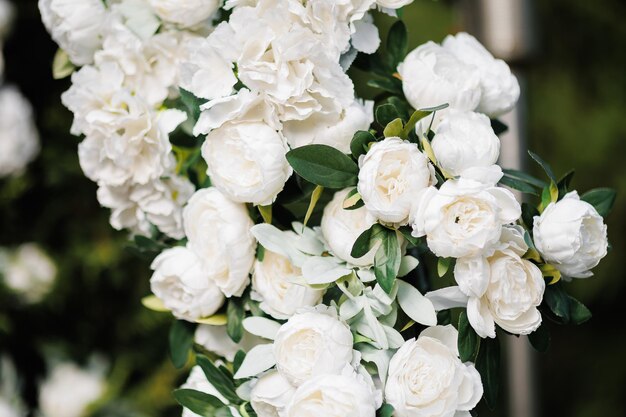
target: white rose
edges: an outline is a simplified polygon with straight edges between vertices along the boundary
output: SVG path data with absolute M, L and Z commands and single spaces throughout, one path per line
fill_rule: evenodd
M 189 389 L 202 392 L 213 396 L 220 400 L 223 404 L 228 405 L 229 403 L 219 392 L 207 378 L 201 367 L 196 365 L 192 368 L 187 380 L 180 388 Z M 182 417 L 201 417 L 201 416 L 184 407 L 183 408 Z M 229 410 L 233 417 L 242 417 L 236 408 L 231 406 Z
M 340 375 L 321 375 L 304 382 L 295 392 L 287 409 L 285 417 L 343 417 L 347 416 L 354 417 L 375 417 L 377 408 L 381 405 L 380 400 L 380 393 L 376 391 L 370 381 L 352 371 L 351 373 L 345 372 Z
M 294 314 L 280 329 L 274 341 L 274 354 L 277 364 L 277 370 L 294 385 L 298 386 L 308 379 L 320 375 L 330 374 L 339 375 L 346 365 L 352 361 L 353 341 L 353 336 L 348 326 L 337 318 L 329 307 L 325 312 L 321 307 L 313 311 L 306 311 Z
M 32 106 L 20 92 L 13 86 L 0 88 L 0 177 L 22 173 L 28 163 L 36 157 L 40 150 L 39 137 L 35 124 Z
M 219 191 L 215 187 L 198 190 L 191 198 L 183 212 L 183 218 L 185 233 L 189 241 L 189 246 L 200 258 L 203 262 L 203 268 L 227 297 L 240 296 L 250 282 L 249 275 L 255 256 L 256 242 L 250 231 L 253 223 L 249 216 L 246 206 L 229 200 Z
M 542 317 L 537 308 L 541 303 L 545 288 L 545 283 L 542 273 L 536 265 L 520 257 L 527 251 L 527 245 L 520 246 L 517 242 L 507 242 L 491 257 L 464 258 L 458 259 L 453 273 L 460 288 L 469 298 L 467 308 L 468 320 L 479 336 L 495 338 L 495 323 L 512 334 L 527 335 L 536 330 L 541 325 Z
M 40 301 L 50 290 L 54 284 L 57 273 L 57 267 L 50 257 L 36 244 L 32 243 L 27 243 L 19 246 L 14 253 L 10 253 L 6 255 L 0 253 L 0 272 L 4 277 L 4 285 L 20 295 L 25 300 L 30 303 L 35 303 Z
M 286 407 L 293 396 L 295 389 L 281 374 L 275 371 L 271 371 L 260 378 L 255 384 L 252 389 L 250 402 L 252 407 L 259 417 L 286 417 L 285 411 Z
M 350 256 L 352 248 L 357 238 L 377 221 L 364 207 L 352 210 L 347 210 L 343 208 L 344 201 L 350 190 L 346 189 L 335 193 L 333 198 L 327 205 L 324 210 L 321 222 L 321 230 L 325 241 L 331 252 L 337 257 L 355 266 L 369 266 L 374 263 L 375 247 L 368 254 L 361 258 L 356 259 Z
M 235 343 L 228 334 L 226 326 L 203 325 L 199 325 L 196 330 L 194 338 L 195 342 L 201 345 L 207 350 L 216 354 L 231 362 L 234 360 L 236 353 L 240 350 L 247 352 L 255 346 L 263 342 L 261 338 L 244 331 L 242 339 L 239 343 Z
M 188 0 L 184 1 L 176 0 L 148 0 L 150 5 L 158 16 L 165 21 L 179 25 L 183 27 L 190 27 L 208 19 L 217 11 L 220 5 L 220 0 Z
M 266 124 L 259 122 L 242 122 L 240 123 L 228 123 L 210 132 L 202 146 L 202 155 L 208 166 L 207 173 L 210 177 L 213 185 L 233 201 L 258 205 L 270 205 L 274 201 L 293 171 L 285 156 L 289 149 L 283 136 Z
M 462 110 L 474 110 L 478 105 L 481 99 L 480 78 L 475 68 L 462 62 L 450 52 L 434 42 L 429 42 L 420 46 L 408 54 L 403 63 L 398 66 L 398 71 L 403 81 L 403 90 L 408 101 L 416 109 L 438 106 L 447 103 L 450 107 Z
M 460 362 L 457 344 L 458 332 L 452 325 L 431 327 L 423 331 L 417 339 L 410 339 L 395 353 L 390 362 L 388 378 L 385 388 L 385 401 L 394 407 L 394 417 L 436 417 L 469 416 L 469 411 L 476 406 L 483 394 L 483 389 L 480 376 L 473 364 Z
M 154 272 L 150 280 L 152 291 L 172 313 L 175 317 L 192 322 L 213 315 L 222 305 L 224 301 L 224 296 L 213 280 L 204 272 L 201 261 L 194 252 L 185 247 L 175 247 L 164 251 L 154 259 L 151 267 Z
M 521 209 L 513 194 L 509 190 L 467 179 L 447 180 L 438 191 L 434 186 L 426 190 L 418 197 L 412 215 L 413 235 L 417 237 L 426 236 L 429 248 L 439 257 L 452 257 L 457 258 L 484 254 L 488 255 L 500 238 L 503 226 L 516 221 L 521 216 Z
M 311 144 L 323 144 L 331 146 L 346 154 L 351 153 L 350 144 L 353 137 L 356 132 L 362 130 L 367 131 L 374 120 L 373 111 L 374 101 L 363 101 L 355 100 L 353 104 L 344 110 L 339 114 L 332 114 L 328 115 L 320 114 L 315 114 L 305 120 L 299 121 L 292 121 L 284 123 L 284 128 L 283 132 L 290 146 L 295 148 Z
M 381 7 L 392 9 L 398 9 L 413 2 L 413 0 L 376 0 L 376 3 Z
M 460 112 L 453 109 L 446 113 L 436 130 L 436 133 L 431 145 L 438 164 L 445 171 L 453 176 L 471 176 L 476 177 L 480 171 L 488 171 L 493 168 L 498 159 L 500 151 L 500 141 L 493 131 L 489 118 L 483 114 L 471 112 Z
M 443 47 L 455 55 L 458 59 L 467 64 L 475 67 L 480 77 L 481 97 L 477 110 L 491 117 L 497 117 L 511 110 L 518 101 L 520 94 L 520 88 L 517 78 L 512 74 L 508 65 L 502 59 L 495 59 L 491 53 L 471 35 L 462 32 L 454 36 L 448 35 L 442 43 Z
M 311 289 L 306 286 L 292 282 L 297 278 L 302 277 L 302 271 L 286 257 L 277 253 L 265 250 L 263 261 L 255 261 L 252 282 L 253 297 L 260 302 L 260 308 L 269 315 L 277 319 L 289 319 L 299 308 L 316 306 L 320 301 L 325 291 Z
M 416 196 L 419 192 L 433 184 L 434 178 L 434 172 L 427 157 L 421 153 L 416 145 L 396 137 L 391 137 L 374 144 L 365 156 L 362 156 L 359 160 L 360 171 L 358 177 L 358 190 L 368 211 L 383 222 L 402 225 L 408 222 L 411 207 Z
M 146 184 L 125 184 L 117 187 L 102 185 L 98 188 L 97 197 L 100 204 L 105 207 L 111 209 L 110 224 L 117 230 L 127 229 L 134 233 L 149 236 L 152 232 L 152 226 L 156 226 L 161 232 L 175 239 L 181 239 L 185 236 L 182 221 L 182 207 L 195 191 L 192 183 L 184 177 L 173 175 L 153 181 Z
M 44 25 L 55 41 L 68 55 L 70 59 L 75 65 L 80 66 L 92 63 L 94 54 L 100 47 L 102 42 L 102 29 L 105 22 L 107 13 L 104 3 L 100 0 L 39 0 L 39 8 Z
M 79 417 L 83 415 L 90 404 L 99 399 L 105 392 L 106 384 L 101 375 L 93 371 L 84 370 L 72 363 L 62 363 L 55 366 L 41 386 L 39 392 L 39 412 L 44 417 Z
M 552 264 L 567 277 L 580 278 L 585 278 L 593 275 L 590 269 L 594 268 L 607 253 L 608 246 L 607 233 L 607 228 L 603 220 L 594 207 L 579 198 L 576 191 L 567 194 L 562 200 L 548 205 L 540 216 L 534 218 L 533 236 L 536 247 L 546 262 Z

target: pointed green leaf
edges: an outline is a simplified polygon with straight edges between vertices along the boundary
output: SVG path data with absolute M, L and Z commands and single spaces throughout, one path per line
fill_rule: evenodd
M 532 159 L 539 164 L 544 171 L 553 183 L 557 184 L 557 180 L 549 164 L 546 163 L 543 159 L 533 152 L 529 150 L 528 152 Z
M 545 322 L 541 326 L 528 336 L 529 341 L 535 350 L 544 354 L 549 348 L 551 341 L 550 333 Z
M 403 123 L 401 119 L 400 118 L 396 118 L 391 122 L 387 124 L 383 132 L 385 138 L 394 137 L 398 137 L 402 134 L 403 128 Z
M 169 338 L 170 355 L 172 362 L 176 368 L 181 368 L 186 364 L 193 341 L 195 326 L 191 323 L 180 320 L 175 320 L 170 329 Z
M 608 188 L 597 188 L 589 191 L 582 195 L 581 198 L 582 200 L 587 202 L 592 205 L 601 216 L 606 217 L 611 211 L 616 199 L 617 194 L 615 190 Z
M 464 310 L 460 313 L 458 327 L 458 347 L 461 361 L 464 362 L 470 361 L 474 362 L 475 361 L 479 351 L 481 338 L 477 334 L 469 323 L 466 310 Z
M 387 41 L 387 52 L 389 56 L 391 65 L 395 69 L 399 63 L 403 61 L 408 51 L 408 36 L 405 24 L 401 20 L 397 20 L 389 30 Z
M 375 254 L 374 267 L 374 272 L 378 283 L 386 293 L 391 293 L 395 281 L 399 271 L 401 260 L 401 253 L 396 234 L 394 230 L 383 228 L 385 231 L 382 236 L 382 242 Z
M 232 375 L 229 375 L 216 367 L 206 356 L 198 355 L 196 360 L 198 365 L 201 367 L 207 379 L 224 398 L 230 402 L 236 404 L 240 404 L 242 401 L 236 393 L 236 389 Z
M 480 374 L 484 389 L 484 398 L 487 405 L 491 410 L 495 409 L 499 393 L 500 377 L 500 345 L 498 339 L 485 338 L 481 340 L 480 348 L 476 360 L 475 366 Z
M 230 337 L 235 343 L 239 343 L 243 336 L 243 327 L 244 311 L 241 299 L 235 298 L 230 298 L 228 302 L 227 311 L 227 332 Z
M 212 395 L 192 389 L 178 389 L 173 392 L 174 397 L 179 404 L 202 417 L 213 417 L 217 409 L 223 406 L 221 401 Z
M 366 154 L 369 148 L 369 144 L 376 141 L 376 139 L 372 133 L 365 131 L 357 131 L 354 135 L 350 145 L 352 155 L 356 160 L 361 155 Z
M 286 158 L 296 173 L 306 180 L 314 184 L 324 187 L 335 189 L 343 188 L 356 185 L 357 181 L 358 167 L 352 159 L 331 146 L 319 145 L 309 145 L 297 148 L 290 151 L 286 154 Z

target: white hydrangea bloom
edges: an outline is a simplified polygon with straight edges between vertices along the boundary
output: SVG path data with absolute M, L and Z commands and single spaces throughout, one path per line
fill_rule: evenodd
M 32 161 L 40 151 L 39 136 L 34 121 L 34 116 L 32 106 L 19 91 L 18 89 L 12 86 L 0 88 L 0 177 L 21 174 L 28 163 Z

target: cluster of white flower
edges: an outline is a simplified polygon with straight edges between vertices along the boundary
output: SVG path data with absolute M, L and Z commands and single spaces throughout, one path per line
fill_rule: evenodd
M 12 175 L 18 175 L 22 173 L 27 165 L 36 157 L 40 150 L 39 137 L 35 124 L 32 106 L 16 87 L 11 85 L 0 86 L 0 178 Z M 0 84 L 3 80 L 5 65 L 2 49 L 5 39 L 9 32 L 14 11 L 13 6 L 8 0 L 0 0 Z
M 371 13 L 377 8 L 389 14 L 412 1 L 338 0 L 227 0 L 197 0 L 177 3 L 171 0 L 39 0 L 45 23 L 75 65 L 86 65 L 73 75 L 73 85 L 62 99 L 75 116 L 72 133 L 86 135 L 78 150 L 84 174 L 99 184 L 98 200 L 112 210 L 111 225 L 149 236 L 153 226 L 178 242 L 160 238 L 151 249 L 165 247 L 152 263 L 151 292 L 145 304 L 197 325 L 195 343 L 226 361 L 227 367 L 214 366 L 204 355 L 177 396 L 186 416 L 212 409 L 236 417 L 249 406 L 261 417 L 344 416 L 373 417 L 382 406 L 385 415 L 447 417 L 469 416 L 493 378 L 477 372 L 498 372 L 471 362 L 493 361 L 489 348 L 498 328 L 518 336 L 538 330 L 545 311 L 569 319 L 575 300 L 554 284 L 562 277 L 587 277 L 607 252 L 606 226 L 597 209 L 607 214 L 614 194 L 603 189 L 581 197 L 568 190 L 570 177 L 558 182 L 549 167 L 535 156 L 550 178 L 549 182 L 497 166 L 501 145 L 490 120 L 512 109 L 519 97 L 519 84 L 505 62 L 495 59 L 476 39 L 465 33 L 447 37 L 441 45 L 429 42 L 406 55 L 406 30 L 401 22 L 392 26 L 385 57 L 374 55 L 381 41 Z M 457 285 L 422 295 L 414 269 L 425 256 L 435 257 L 441 276 L 452 266 Z M 357 99 L 347 68 L 366 62 L 381 79 L 370 84 L 386 91 L 374 112 L 374 102 Z M 198 137 L 173 155 L 169 135 L 187 118 L 182 130 Z M 523 207 L 503 184 L 542 196 L 538 207 Z M 455 307 L 464 307 L 459 333 L 440 313 Z M 560 298 L 558 303 L 545 303 L 544 292 Z M 575 322 L 588 319 L 579 307 Z M 185 176 L 194 177 L 196 192 Z
M 178 239 L 184 236 L 182 229 L 182 207 L 195 189 L 186 177 L 177 175 L 176 162 L 168 135 L 187 119 L 184 112 L 164 106 L 165 101 L 177 97 L 179 76 L 178 63 L 183 59 L 186 45 L 200 38 L 200 33 L 211 29 L 210 17 L 219 9 L 216 1 L 187 2 L 188 10 L 169 1 L 126 0 L 103 2 L 99 0 L 39 0 L 39 6 L 44 24 L 74 65 L 84 66 L 72 75 L 72 86 L 62 97 L 63 103 L 75 114 L 71 133 L 86 136 L 79 147 L 80 164 L 86 176 L 99 184 L 98 199 L 102 205 L 112 210 L 111 223 L 115 229 L 128 229 L 137 234 L 150 235 L 153 225 L 168 236 Z
M 21 297 L 25 302 L 32 303 L 36 303 L 42 300 L 49 292 L 54 284 L 56 278 L 57 270 L 56 266 L 50 258 L 39 246 L 34 243 L 21 244 L 16 250 L 7 250 L 0 247 L 0 282 L 9 289 Z

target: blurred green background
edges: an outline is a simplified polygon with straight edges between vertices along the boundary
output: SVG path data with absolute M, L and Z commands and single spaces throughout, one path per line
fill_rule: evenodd
M 69 135 L 71 116 L 60 104 L 60 95 L 68 86 L 69 80 L 53 81 L 50 68 L 56 47 L 41 25 L 35 0 L 18 0 L 13 32 L 4 49 L 7 81 L 17 85 L 34 105 L 44 150 L 22 178 L 0 180 L 0 246 L 13 246 L 28 241 L 40 242 L 59 265 L 59 276 L 54 293 L 38 306 L 27 307 L 0 290 L 0 352 L 10 352 L 24 378 L 26 401 L 36 404 L 37 383 L 45 374 L 44 352 L 66 352 L 73 360 L 86 361 L 93 352 L 103 353 L 111 365 L 116 397 L 121 399 L 105 412 L 107 416 L 180 416 L 170 397 L 169 390 L 182 377 L 169 363 L 167 356 L 167 334 L 170 318 L 144 310 L 138 300 L 148 293 L 149 265 L 124 249 L 126 236 L 109 228 L 106 210 L 99 208 L 95 196 L 96 187 L 80 172 L 76 151 L 78 139 Z M 626 360 L 626 330 L 620 308 L 626 295 L 624 271 L 626 197 L 626 29 L 626 3 L 622 0 L 539 0 L 535 5 L 537 52 L 522 68 L 527 76 L 527 146 L 544 157 L 560 175 L 575 167 L 574 186 L 581 191 L 600 186 L 612 187 L 621 192 L 608 222 L 612 250 L 590 279 L 568 283 L 569 290 L 592 309 L 595 318 L 578 328 L 551 326 L 552 342 L 550 352 L 536 356 L 537 372 L 536 384 L 542 416 L 595 417 L 626 416 Z M 411 35 L 411 48 L 429 40 L 441 41 L 446 35 L 462 29 L 460 12 L 453 1 L 416 0 L 403 14 Z M 504 403 L 495 414 L 479 409 L 479 415 L 508 416 Z

